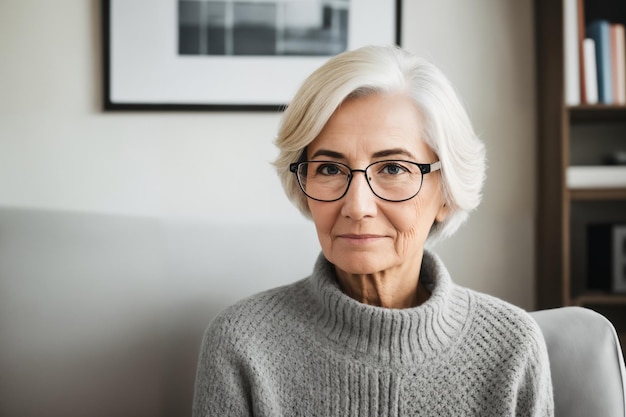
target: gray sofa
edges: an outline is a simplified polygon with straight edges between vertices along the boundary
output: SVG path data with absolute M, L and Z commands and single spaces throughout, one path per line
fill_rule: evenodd
M 237 299 L 270 287 L 290 282 L 307 275 L 318 252 L 312 225 L 226 224 L 103 214 L 0 208 L 0 416 L 95 417 L 190 416 L 193 384 L 198 348 L 203 331 L 216 312 Z M 293 250 L 296 242 L 312 242 L 309 246 L 299 243 L 297 251 Z M 289 257 L 278 263 L 281 253 L 289 253 Z
M 537 321 L 545 338 L 550 360 L 555 402 L 555 416 L 560 417 L 626 417 L 626 373 L 623 355 L 614 327 L 605 317 L 591 310 L 578 307 L 564 307 L 555 309 L 532 312 L 531 316 Z

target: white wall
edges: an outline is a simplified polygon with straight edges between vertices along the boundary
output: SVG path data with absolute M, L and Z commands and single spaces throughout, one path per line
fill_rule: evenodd
M 488 170 L 483 203 L 457 235 L 438 248 L 457 282 L 501 297 L 526 308 L 534 307 L 534 284 L 535 158 L 535 78 L 533 5 L 531 0 L 513 1 L 489 0 L 421 0 L 417 1 L 404 1 L 404 43 L 407 48 L 429 58 L 445 72 L 455 85 L 465 103 L 476 130 L 487 144 Z

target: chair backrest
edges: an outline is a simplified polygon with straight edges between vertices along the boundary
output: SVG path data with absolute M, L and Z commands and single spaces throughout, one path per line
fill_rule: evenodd
M 624 359 L 614 327 L 605 317 L 589 309 L 578 307 L 564 307 L 554 309 L 532 312 L 531 315 L 539 325 L 546 341 L 550 362 L 554 392 L 556 417 L 626 417 L 626 372 L 624 368 Z

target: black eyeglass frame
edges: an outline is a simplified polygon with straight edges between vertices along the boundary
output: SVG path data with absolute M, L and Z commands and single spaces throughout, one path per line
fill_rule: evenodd
M 346 164 L 337 161 L 321 160 L 316 160 L 314 161 L 303 161 L 291 163 L 289 166 L 289 170 L 296 175 L 296 179 L 301 190 L 307 197 L 313 200 L 323 202 L 334 202 L 339 200 L 345 196 L 348 191 L 355 172 L 362 172 L 370 189 L 374 195 L 382 200 L 390 202 L 403 202 L 411 199 L 418 195 L 422 188 L 424 175 L 441 170 L 441 162 L 437 161 L 433 163 L 419 163 L 411 161 L 401 160 L 383 160 L 374 162 L 370 164 L 363 169 L 353 169 Z M 420 185 L 416 193 L 405 199 L 397 200 L 393 200 L 382 197 L 375 192 L 366 173 L 369 168 L 374 165 L 385 162 L 401 162 L 410 164 L 418 167 L 422 175 Z M 299 167 L 303 164 L 307 164 L 309 163 L 331 163 L 341 165 L 347 168 L 349 172 L 346 189 L 342 195 L 335 199 L 329 200 L 324 200 L 310 196 L 305 190 L 298 175 Z

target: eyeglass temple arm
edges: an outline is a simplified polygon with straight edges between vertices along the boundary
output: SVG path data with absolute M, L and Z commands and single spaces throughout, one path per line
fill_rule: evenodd
M 441 162 L 439 161 L 436 162 L 431 164 L 428 164 L 424 165 L 424 168 L 423 173 L 429 173 L 434 172 L 441 169 Z

